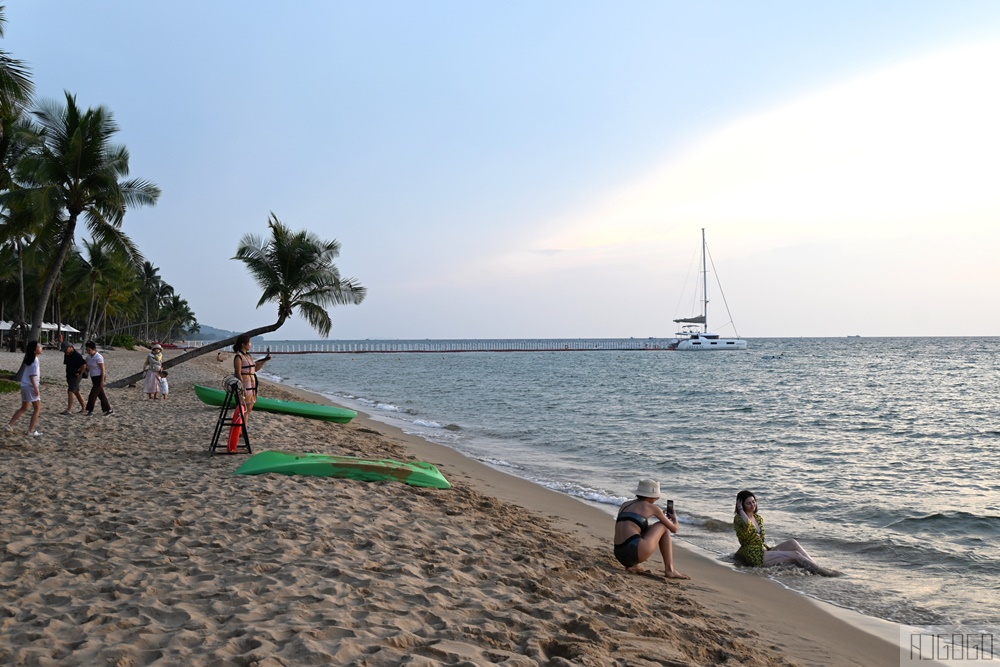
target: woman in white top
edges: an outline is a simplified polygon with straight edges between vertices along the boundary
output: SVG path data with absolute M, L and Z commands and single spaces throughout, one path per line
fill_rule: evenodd
M 21 390 L 22 406 L 17 410 L 4 430 L 10 432 L 17 421 L 27 411 L 30 406 L 34 407 L 29 426 L 28 436 L 38 436 L 42 434 L 36 430 L 41 410 L 40 391 L 40 373 L 38 356 L 43 353 L 43 347 L 36 341 L 30 341 L 27 346 L 23 362 L 24 370 L 20 385 Z
M 87 341 L 85 345 L 88 372 L 92 382 L 92 387 L 87 401 L 86 412 L 88 416 L 92 415 L 96 402 L 100 400 L 103 413 L 106 416 L 112 415 L 113 411 L 105 393 L 106 370 L 103 356 L 98 352 L 95 341 Z

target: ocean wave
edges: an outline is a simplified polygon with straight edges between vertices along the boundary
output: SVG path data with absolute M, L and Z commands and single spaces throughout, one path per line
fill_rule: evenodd
M 414 425 L 420 426 L 428 428 L 440 429 L 444 429 L 445 426 L 437 422 L 430 420 L 426 420 L 418 419 L 413 421 Z
M 626 499 L 575 483 L 570 482 L 534 480 L 548 489 L 599 504 L 616 505 L 623 503 Z
M 358 397 L 354 399 L 360 404 L 367 407 L 384 412 L 404 414 L 415 414 L 415 411 L 410 409 L 400 407 L 391 403 Z
M 938 535 L 942 534 L 954 537 L 970 536 L 979 537 L 986 535 L 995 537 L 1000 535 L 1000 516 L 983 515 L 977 515 L 961 511 L 941 512 L 918 517 L 906 517 L 889 523 L 886 527 L 905 533 L 915 534 L 929 532 Z
M 479 461 L 498 467 L 510 468 L 517 470 L 524 470 L 524 467 L 505 460 L 493 457 L 478 457 Z
M 700 526 L 709 532 L 716 533 L 728 533 L 733 531 L 733 523 L 711 518 L 709 518 L 702 521 Z

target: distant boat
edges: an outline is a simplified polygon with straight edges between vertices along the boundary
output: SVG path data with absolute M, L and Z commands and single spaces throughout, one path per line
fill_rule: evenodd
M 746 341 L 739 338 L 725 338 L 708 330 L 708 305 L 709 301 L 707 288 L 708 278 L 707 245 L 704 228 L 702 228 L 702 242 L 701 265 L 702 281 L 701 298 L 702 308 L 701 313 L 695 316 L 672 320 L 676 323 L 681 324 L 681 331 L 675 334 L 676 338 L 672 339 L 667 346 L 667 350 L 692 351 L 746 350 L 748 346 Z

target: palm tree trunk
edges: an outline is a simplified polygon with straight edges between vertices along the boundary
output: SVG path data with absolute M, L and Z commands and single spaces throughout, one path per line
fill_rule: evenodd
M 24 273 L 23 250 L 23 245 L 19 237 L 16 241 L 19 267 L 19 321 L 24 322 L 26 313 L 25 306 Z
M 252 338 L 256 336 L 275 331 L 282 326 L 286 318 L 282 317 L 274 324 L 254 329 L 238 335 L 191 350 L 175 358 L 163 361 L 162 369 L 168 369 L 208 353 L 234 344 L 240 335 L 246 335 Z M 145 372 L 139 372 L 122 379 L 116 380 L 107 384 L 107 388 L 121 388 L 135 383 L 144 377 Z
M 45 309 L 51 294 L 69 254 L 75 235 L 75 227 L 77 223 L 78 213 L 73 212 L 67 222 L 64 235 L 52 265 L 38 296 L 38 300 L 35 306 L 31 327 L 31 332 L 28 340 L 39 340 Z
M 91 298 L 88 310 L 84 335 L 85 340 L 89 340 L 92 336 L 94 329 L 95 301 L 96 303 L 96 282 L 92 282 L 91 289 Z

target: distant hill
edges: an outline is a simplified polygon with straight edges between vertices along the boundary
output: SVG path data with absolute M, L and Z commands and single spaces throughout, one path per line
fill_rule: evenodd
M 238 335 L 242 331 L 232 331 L 220 329 L 201 324 L 199 332 L 187 335 L 186 339 L 190 341 L 214 341 L 229 338 Z

